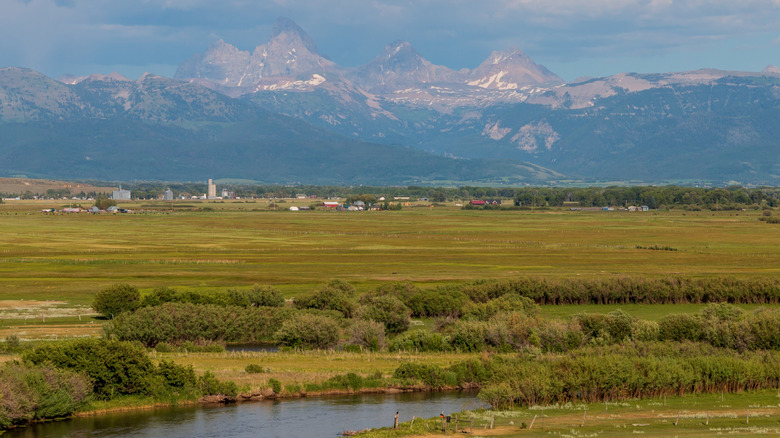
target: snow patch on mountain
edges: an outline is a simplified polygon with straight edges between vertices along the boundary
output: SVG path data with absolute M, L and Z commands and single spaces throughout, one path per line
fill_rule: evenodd
M 267 85 L 259 84 L 254 91 L 262 91 L 295 90 L 304 90 L 321 85 L 326 82 L 326 78 L 318 74 L 313 74 L 310 79 L 306 80 L 290 81 L 280 81 Z
M 502 139 L 512 131 L 512 129 L 504 127 L 504 128 L 500 127 L 500 122 L 498 121 L 494 123 L 490 123 L 486 124 L 483 130 L 482 135 L 490 138 L 497 141 Z
M 542 144 L 546 150 L 551 150 L 553 146 L 561 137 L 544 118 L 536 123 L 529 123 L 520 128 L 516 134 L 511 139 L 512 142 L 517 144 L 519 149 L 532 153 L 537 151 Z

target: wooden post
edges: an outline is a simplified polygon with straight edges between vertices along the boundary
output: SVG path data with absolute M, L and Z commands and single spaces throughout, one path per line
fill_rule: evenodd
M 394 420 L 394 429 L 398 429 L 399 416 L 399 412 L 398 411 L 395 413 Z
M 490 429 L 492 430 L 494 426 L 494 423 L 495 415 L 492 415 L 490 422 Z
M 749 409 L 747 409 L 746 412 L 746 424 L 749 424 Z
M 705 425 L 708 425 L 709 424 L 710 412 L 708 409 L 706 416 L 706 420 Z
M 529 429 L 529 430 L 532 429 L 532 428 L 537 417 L 537 415 L 535 415 L 530 424 Z
M 42 311 L 41 315 L 42 319 L 42 323 L 45 323 L 45 315 Z
M 458 417 L 456 414 L 455 418 L 454 429 L 455 433 L 458 433 Z
M 413 417 L 410 424 L 410 429 L 414 428 L 413 427 L 414 422 L 416 418 L 416 416 L 413 416 Z
M 678 411 L 676 421 L 674 422 L 674 426 L 677 426 L 679 421 L 680 415 L 680 411 Z
M 587 411 L 585 410 L 583 413 L 582 421 L 581 423 L 581 427 L 584 427 L 585 419 Z

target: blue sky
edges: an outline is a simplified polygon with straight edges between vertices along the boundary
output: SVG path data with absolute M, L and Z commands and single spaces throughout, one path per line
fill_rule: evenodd
M 345 66 L 362 65 L 381 53 L 385 45 L 396 40 L 408 40 L 429 61 L 456 69 L 477 67 L 491 52 L 515 46 L 568 81 L 580 76 L 604 76 L 621 72 L 661 72 L 690 70 L 704 67 L 731 70 L 759 71 L 769 64 L 780 65 L 780 0 L 707 1 L 703 0 L 481 0 L 259 0 L 0 0 L 0 66 L 29 67 L 48 75 L 106 73 L 116 71 L 134 79 L 146 71 L 171 77 L 179 64 L 220 38 L 246 51 L 269 40 L 272 24 L 278 16 L 288 17 L 305 29 L 317 43 L 320 53 Z

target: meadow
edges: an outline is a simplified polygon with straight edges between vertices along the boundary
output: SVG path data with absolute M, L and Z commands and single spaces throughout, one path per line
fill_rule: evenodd
M 268 201 L 224 202 L 151 203 L 119 205 L 137 211 L 133 214 L 42 214 L 41 208 L 62 207 L 58 202 L 10 201 L 0 205 L 0 289 L 4 300 L 61 300 L 73 305 L 88 305 L 96 291 L 115 283 L 130 283 L 144 290 L 165 286 L 200 291 L 265 284 L 280 288 L 287 297 L 295 297 L 330 279 L 339 278 L 354 284 L 360 293 L 388 281 L 410 281 L 421 286 L 473 280 L 525 277 L 560 278 L 605 278 L 617 276 L 662 277 L 672 275 L 695 277 L 728 276 L 739 278 L 777 276 L 780 271 L 780 228 L 757 220 L 761 212 L 574 212 L 565 210 L 527 211 L 471 211 L 453 207 L 407 207 L 400 211 L 341 212 L 269 210 Z
M 122 203 L 120 207 L 134 210 L 127 214 L 43 214 L 42 209 L 63 207 L 62 201 L 7 201 L 0 205 L 0 337 L 15 335 L 26 341 L 102 335 L 102 321 L 89 307 L 98 290 L 122 282 L 138 287 L 144 295 L 161 286 L 207 294 L 259 284 L 277 287 L 288 300 L 302 297 L 330 279 L 349 281 L 360 295 L 392 282 L 410 282 L 421 288 L 480 280 L 506 280 L 529 278 L 552 280 L 605 280 L 625 278 L 662 279 L 679 276 L 693 279 L 734 278 L 741 280 L 777 279 L 780 272 L 780 227 L 759 220 L 762 211 L 571 211 L 564 209 L 466 211 L 452 204 L 430 206 L 412 202 L 399 211 L 338 212 L 322 210 L 290 212 L 290 205 L 307 206 L 316 200 L 270 200 L 142 202 Z M 247 392 L 267 391 L 273 378 L 283 383 L 285 393 L 294 394 L 297 386 L 322 382 L 351 372 L 365 377 L 378 372 L 387 378 L 401 361 L 446 367 L 470 357 L 486 358 L 488 353 L 447 352 L 443 353 L 313 351 L 279 353 L 235 353 L 149 352 L 153 360 L 167 359 L 236 383 Z M 705 308 L 703 303 L 669 304 L 541 305 L 540 316 L 547 320 L 563 320 L 582 312 L 606 313 L 619 309 L 636 318 L 657 321 L 672 313 L 696 313 Z M 433 317 L 413 320 L 413 328 L 429 331 L 437 324 Z M 561 426 L 553 433 L 565 433 L 573 414 L 565 409 L 560 412 Z M 265 371 L 256 375 L 246 371 L 248 364 L 262 367 Z M 499 421 L 508 436 L 521 431 Z M 739 304 L 741 308 L 752 312 L 758 304 Z M 15 356 L 0 356 L 1 362 Z

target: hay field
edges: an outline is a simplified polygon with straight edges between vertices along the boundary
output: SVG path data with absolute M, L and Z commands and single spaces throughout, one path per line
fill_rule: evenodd
M 8 201 L 0 206 L 0 298 L 7 300 L 61 300 L 73 305 L 88 305 L 97 290 L 116 282 L 127 282 L 144 289 L 165 286 L 204 291 L 247 286 L 257 283 L 278 286 L 287 297 L 297 295 L 328 279 L 339 278 L 354 283 L 360 292 L 386 281 L 410 281 L 424 285 L 485 278 L 544 277 L 662 276 L 667 275 L 755 277 L 780 275 L 780 227 L 758 221 L 759 212 L 670 212 L 468 211 L 453 207 L 407 208 L 401 211 L 336 212 L 328 211 L 268 211 L 263 203 L 200 203 L 191 208 L 176 208 L 175 204 L 159 203 L 159 210 L 116 215 L 64 214 L 42 214 L 39 209 L 62 206 L 53 203 Z M 645 249 L 653 246 L 672 248 L 676 251 Z
M 9 178 L 0 178 L 0 193 L 7 194 L 20 195 L 26 192 L 45 194 L 47 190 L 67 190 L 75 194 L 83 192 L 87 193 L 92 192 L 109 194 L 117 188 L 109 187 L 100 187 L 85 183 L 39 179 Z

